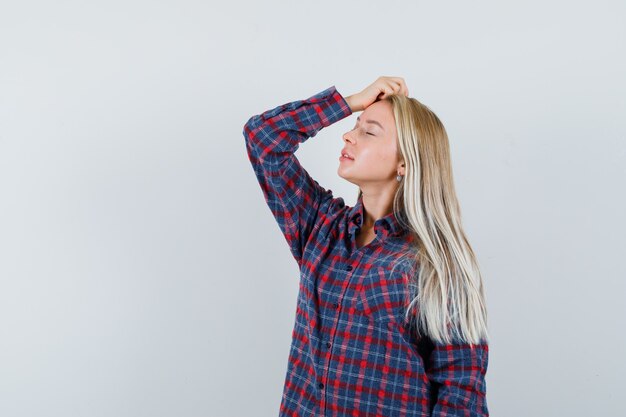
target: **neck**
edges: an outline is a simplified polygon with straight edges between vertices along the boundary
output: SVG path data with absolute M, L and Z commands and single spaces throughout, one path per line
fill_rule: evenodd
M 393 211 L 393 199 L 395 191 L 391 192 L 384 190 L 371 192 L 373 191 L 364 190 L 361 195 L 363 206 L 363 228 L 371 228 L 377 220 L 389 214 Z

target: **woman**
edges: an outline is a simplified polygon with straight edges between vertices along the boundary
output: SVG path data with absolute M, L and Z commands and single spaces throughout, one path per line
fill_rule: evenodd
M 485 378 L 488 362 L 487 316 L 483 285 L 476 258 L 462 228 L 460 211 L 454 188 L 447 136 L 444 127 L 433 112 L 414 98 L 409 98 L 407 85 L 401 77 L 381 77 L 357 94 L 344 97 L 333 86 L 307 99 L 286 103 L 250 118 L 243 129 L 248 155 L 268 205 L 279 226 L 300 269 L 299 291 L 294 329 L 280 411 L 280 416 L 488 416 Z M 346 133 L 337 174 L 360 187 L 356 203 L 352 208 L 312 178 L 293 155 L 301 143 L 316 135 L 319 130 L 360 110 L 354 129 Z

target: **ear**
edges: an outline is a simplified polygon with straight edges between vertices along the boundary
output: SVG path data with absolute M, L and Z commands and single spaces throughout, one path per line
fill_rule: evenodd
M 401 174 L 399 175 L 405 175 L 405 163 L 403 162 L 399 162 L 397 166 L 397 172 Z

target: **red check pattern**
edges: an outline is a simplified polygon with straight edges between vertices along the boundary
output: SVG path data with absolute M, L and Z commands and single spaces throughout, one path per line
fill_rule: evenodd
M 300 269 L 298 298 L 290 351 L 279 416 L 373 417 L 454 416 L 488 416 L 485 376 L 488 363 L 488 345 L 436 344 L 426 337 L 418 338 L 403 313 L 416 288 L 407 278 L 417 270 L 410 257 L 401 258 L 409 249 L 414 236 L 392 212 L 374 223 L 376 239 L 359 249 L 354 239 L 363 222 L 363 203 L 360 197 L 352 208 L 311 177 L 294 155 L 300 144 L 313 137 L 323 128 L 352 114 L 343 96 L 333 86 L 306 99 L 287 103 L 251 117 L 243 129 L 249 159 L 266 201 Z

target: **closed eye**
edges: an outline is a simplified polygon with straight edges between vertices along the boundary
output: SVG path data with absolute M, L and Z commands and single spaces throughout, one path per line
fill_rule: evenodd
M 375 136 L 373 133 L 367 132 L 365 133 L 369 135 Z M 351 130 L 353 130 L 357 129 L 357 126 L 353 126 L 355 127 Z

